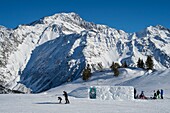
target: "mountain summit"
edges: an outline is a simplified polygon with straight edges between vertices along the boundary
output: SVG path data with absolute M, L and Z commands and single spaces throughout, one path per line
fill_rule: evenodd
M 122 63 L 126 61 L 129 66 L 135 66 L 139 57 L 146 61 L 147 55 L 152 55 L 155 69 L 165 69 L 170 67 L 170 30 L 160 25 L 148 27 L 142 31 L 130 34 L 127 33 L 122 30 L 117 30 L 104 25 L 95 24 L 84 20 L 78 15 L 74 13 L 62 13 L 46 17 L 28 24 L 24 25 L 20 25 L 15 29 L 8 29 L 4 27 L 0 27 L 0 84 L 5 87 L 13 89 L 24 89 L 23 84 L 34 92 L 40 92 L 60 85 L 66 82 L 69 82 L 81 77 L 82 70 L 89 64 L 92 71 L 100 70 L 102 65 L 103 68 L 109 68 L 113 61 L 115 62 Z

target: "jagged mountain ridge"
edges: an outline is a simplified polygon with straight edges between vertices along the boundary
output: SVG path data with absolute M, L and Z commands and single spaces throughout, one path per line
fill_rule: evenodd
M 89 63 L 93 71 L 100 69 L 100 63 L 104 68 L 108 68 L 111 64 L 113 60 L 114 61 L 121 63 L 125 61 L 129 64 L 127 65 L 135 66 L 137 61 L 139 57 L 145 60 L 147 55 L 152 55 L 155 65 L 155 69 L 170 68 L 170 53 L 168 50 L 170 47 L 169 45 L 170 41 L 170 30 L 164 27 L 159 25 L 155 26 L 151 26 L 140 32 L 129 34 L 121 30 L 117 30 L 104 25 L 100 25 L 84 21 L 81 17 L 74 13 L 62 13 L 60 14 L 56 14 L 52 16 L 46 17 L 27 25 L 20 25 L 15 29 L 8 29 L 4 27 L 0 27 L 0 42 L 1 46 L 0 67 L 1 68 L 0 75 L 0 81 L 3 86 L 11 88 L 16 88 L 17 82 L 20 81 L 20 83 L 24 84 L 35 92 L 40 92 L 57 86 L 63 83 L 79 78 L 84 67 Z

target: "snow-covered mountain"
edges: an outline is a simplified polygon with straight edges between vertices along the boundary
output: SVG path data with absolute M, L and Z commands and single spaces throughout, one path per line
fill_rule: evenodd
M 135 66 L 139 57 L 146 61 L 146 55 L 152 55 L 154 62 L 154 68 L 159 69 L 165 69 L 170 67 L 170 51 L 169 53 L 170 45 L 170 30 L 164 27 L 159 25 L 155 26 L 151 26 L 147 28 L 140 32 L 134 33 L 129 34 L 121 30 L 117 30 L 104 25 L 100 25 L 85 21 L 81 17 L 74 13 L 62 13 L 46 17 L 27 25 L 20 25 L 14 29 L 8 29 L 4 27 L 0 26 L 0 84 L 6 87 L 13 89 L 19 89 L 23 91 L 27 91 L 24 85 L 33 90 L 33 92 L 40 92 L 62 84 L 66 82 L 69 82 L 81 77 L 82 70 L 84 69 L 87 64 L 89 64 L 93 71 L 101 69 L 101 65 L 105 68 L 109 68 L 113 61 L 120 63 L 125 61 L 131 66 Z

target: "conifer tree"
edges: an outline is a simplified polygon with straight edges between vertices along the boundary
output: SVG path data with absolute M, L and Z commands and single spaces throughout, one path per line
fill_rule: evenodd
M 115 68 L 120 68 L 120 67 L 119 63 L 115 63 L 114 66 L 115 64 Z
M 88 63 L 87 68 L 86 67 L 83 71 L 82 79 L 85 81 L 89 80 L 89 79 L 91 76 L 91 72 L 90 65 Z
M 113 62 L 110 68 L 113 70 L 114 74 L 115 77 L 116 75 L 116 78 L 119 74 L 119 70 L 117 69 L 121 66 L 117 63 L 115 63 Z
M 142 58 L 140 65 L 142 66 L 140 66 L 143 70 L 144 68 L 144 63 Z
M 114 76 L 117 76 L 115 77 L 119 76 L 119 72 L 118 68 L 116 68 L 112 71 L 114 72 Z
M 147 70 L 150 70 L 148 69 L 152 70 L 154 65 L 152 58 L 152 56 L 147 56 L 147 59 L 145 63 Z
M 140 68 L 144 69 L 144 64 L 143 59 L 141 59 L 139 58 L 137 62 L 137 67 Z
M 140 68 L 141 66 L 141 62 L 140 57 L 137 62 L 137 67 Z
M 109 67 L 113 70 L 115 63 L 113 61 L 112 63 L 113 64 Z

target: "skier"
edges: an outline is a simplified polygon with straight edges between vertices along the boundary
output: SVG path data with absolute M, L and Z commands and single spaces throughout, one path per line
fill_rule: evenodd
M 64 104 L 69 104 L 70 103 L 68 99 L 68 95 L 66 91 L 63 91 L 64 94 L 63 94 L 65 98 L 66 103 Z
M 58 97 L 59 103 L 61 103 L 62 99 L 61 97 Z
M 156 95 L 157 93 L 157 98 L 160 98 L 160 91 L 158 89 L 157 91 Z
M 163 99 L 163 89 L 161 89 L 161 99 Z

